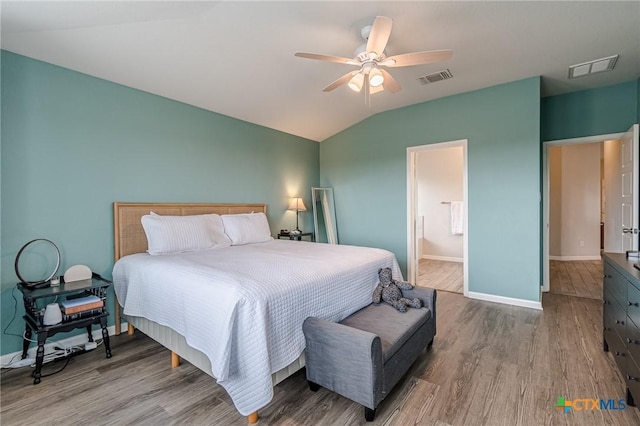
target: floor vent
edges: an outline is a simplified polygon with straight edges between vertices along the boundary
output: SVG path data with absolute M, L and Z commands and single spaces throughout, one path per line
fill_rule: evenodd
M 418 81 L 423 85 L 453 78 L 452 72 L 449 69 L 441 71 L 435 73 L 429 74 L 418 78 Z

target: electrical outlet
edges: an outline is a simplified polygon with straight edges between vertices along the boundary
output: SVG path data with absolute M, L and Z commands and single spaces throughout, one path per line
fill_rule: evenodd
M 583 240 L 579 240 L 579 246 L 581 247 L 585 247 L 585 241 Z

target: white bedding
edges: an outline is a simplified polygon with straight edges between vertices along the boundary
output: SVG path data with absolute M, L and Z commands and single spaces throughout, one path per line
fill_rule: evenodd
M 184 336 L 189 345 L 205 353 L 211 362 L 212 371 L 218 382 L 228 391 L 239 413 L 247 415 L 267 405 L 273 397 L 271 374 L 296 360 L 304 349 L 303 321 L 311 315 L 338 322 L 371 302 L 373 291 L 378 281 L 378 268 L 392 267 L 394 278 L 402 279 L 395 255 L 385 250 L 343 245 L 333 245 L 287 240 L 275 240 L 263 243 L 229 247 L 198 252 L 153 256 L 143 253 L 123 257 L 114 265 L 113 280 L 116 294 L 127 315 L 144 317 L 173 329 Z

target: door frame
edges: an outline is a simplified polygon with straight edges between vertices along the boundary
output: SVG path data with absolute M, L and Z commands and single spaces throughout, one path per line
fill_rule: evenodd
M 543 279 L 541 288 L 541 292 L 549 292 L 550 288 L 549 245 L 549 226 L 550 204 L 549 198 L 550 194 L 549 169 L 549 149 L 553 146 L 561 146 L 604 142 L 607 140 L 616 140 L 621 138 L 625 132 L 620 133 L 597 135 L 592 136 L 557 140 L 543 141 L 542 146 L 543 175 L 542 190 L 543 222 L 542 221 L 543 235 L 542 261 Z
M 418 153 L 430 150 L 457 147 L 462 147 L 463 155 L 463 248 L 463 295 L 467 298 L 469 293 L 468 272 L 468 170 L 468 139 L 462 139 L 453 141 L 430 144 L 418 146 L 407 147 L 407 232 L 408 276 L 409 282 L 416 283 L 418 267 L 417 263 L 416 230 L 416 200 L 417 196 L 416 173 L 416 158 Z

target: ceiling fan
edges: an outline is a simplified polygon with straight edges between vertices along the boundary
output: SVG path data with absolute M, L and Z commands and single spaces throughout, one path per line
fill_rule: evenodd
M 296 52 L 295 56 L 306 58 L 357 66 L 360 68 L 347 73 L 336 80 L 322 90 L 327 93 L 346 83 L 351 90 L 359 93 L 365 86 L 366 93 L 375 94 L 386 89 L 393 93 L 400 91 L 401 87 L 398 83 L 385 68 L 412 66 L 433 63 L 446 60 L 452 57 L 452 50 L 439 50 L 416 52 L 397 55 L 387 57 L 385 50 L 392 29 L 393 19 L 382 16 L 377 16 L 372 26 L 365 26 L 360 33 L 366 42 L 356 49 L 353 59 L 312 53 Z

